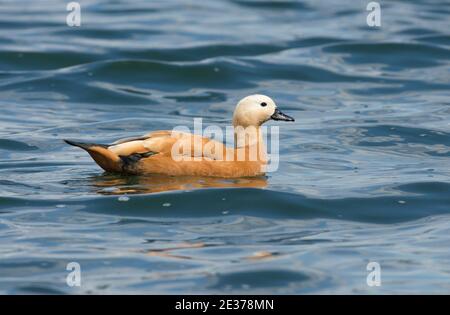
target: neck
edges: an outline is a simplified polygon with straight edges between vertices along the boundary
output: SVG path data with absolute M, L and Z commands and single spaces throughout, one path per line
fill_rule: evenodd
M 234 125 L 234 145 L 235 149 L 243 149 L 249 154 L 247 154 L 252 160 L 252 156 L 259 161 L 267 161 L 267 153 L 265 144 L 260 126 L 247 126 L 249 127 L 238 126 Z

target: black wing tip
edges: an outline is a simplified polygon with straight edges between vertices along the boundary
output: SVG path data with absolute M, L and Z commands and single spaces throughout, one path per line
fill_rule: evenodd
M 74 146 L 78 146 L 82 145 L 82 143 L 67 139 L 63 139 L 64 142 L 70 145 Z
M 127 156 L 119 155 L 119 156 L 125 166 L 130 165 L 137 162 L 142 159 L 145 158 L 149 157 L 158 153 L 151 151 L 147 151 L 149 152 L 139 153 L 135 153 Z
M 65 139 L 63 139 L 64 142 L 70 145 L 78 147 L 85 149 L 89 148 L 93 146 L 99 146 L 104 148 L 108 148 L 109 146 L 110 145 L 92 143 L 85 143 L 71 140 Z

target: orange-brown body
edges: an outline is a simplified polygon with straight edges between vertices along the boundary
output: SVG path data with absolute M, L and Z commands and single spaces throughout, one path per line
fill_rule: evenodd
M 214 140 L 191 134 L 168 131 L 156 131 L 139 138 L 120 140 L 108 146 L 81 143 L 70 141 L 65 142 L 85 149 L 101 168 L 109 172 L 117 172 L 131 174 L 161 174 L 173 176 L 208 176 L 228 178 L 239 177 L 250 177 L 264 175 L 264 168 L 267 163 L 264 144 L 260 141 L 237 149 L 228 147 Z M 184 148 L 189 148 L 175 157 L 172 151 L 174 144 Z M 142 157 L 135 161 L 127 162 L 127 157 L 149 153 L 149 156 Z

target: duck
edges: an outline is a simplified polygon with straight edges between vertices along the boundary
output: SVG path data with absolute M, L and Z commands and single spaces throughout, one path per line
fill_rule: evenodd
M 218 141 L 192 133 L 174 130 L 161 130 L 153 131 L 142 136 L 121 139 L 109 144 L 88 143 L 64 139 L 67 144 L 80 148 L 86 151 L 105 172 L 137 175 L 152 174 L 174 176 L 191 176 L 233 178 L 265 176 L 268 161 L 266 148 L 261 128 L 263 124 L 271 120 L 295 122 L 294 118 L 280 111 L 274 101 L 266 95 L 255 94 L 244 97 L 237 104 L 233 113 L 234 147 L 228 146 Z

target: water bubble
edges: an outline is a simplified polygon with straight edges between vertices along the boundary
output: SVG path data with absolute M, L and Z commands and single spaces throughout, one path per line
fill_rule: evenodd
M 404 204 L 407 202 L 403 200 L 399 200 L 398 203 L 400 204 Z
M 222 211 L 222 214 L 225 215 L 229 213 L 229 211 Z
M 64 208 L 67 206 L 64 204 L 60 204 L 56 205 L 56 208 Z
M 162 206 L 165 207 L 170 207 L 171 205 L 171 203 L 163 203 Z
M 129 201 L 130 198 L 127 196 L 120 196 L 118 199 L 118 201 L 125 202 Z

